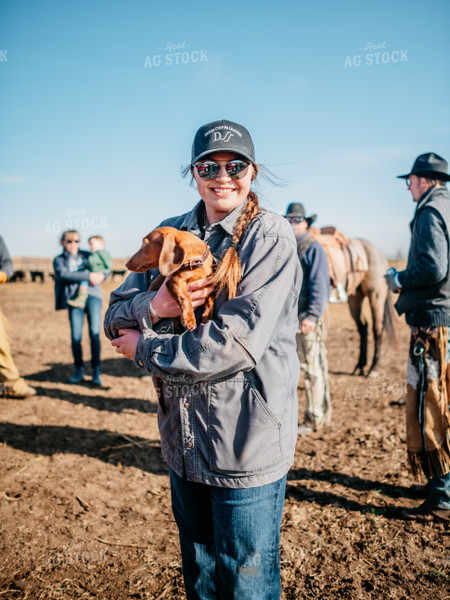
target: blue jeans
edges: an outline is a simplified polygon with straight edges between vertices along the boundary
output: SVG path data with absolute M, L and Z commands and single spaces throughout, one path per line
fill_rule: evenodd
M 72 351 L 75 367 L 83 368 L 83 362 L 81 342 L 85 313 L 87 316 L 91 346 L 91 367 L 95 368 L 100 366 L 100 335 L 102 302 L 101 298 L 89 295 L 84 308 L 73 307 L 69 306 L 68 309 L 71 332 L 71 339 Z
M 434 477 L 428 480 L 428 494 L 427 501 L 432 505 L 444 509 L 450 509 L 450 472 L 445 475 L 438 477 Z
M 170 474 L 173 513 L 179 529 L 184 581 L 188 600 L 279 600 L 281 593 L 279 545 L 281 519 L 285 496 L 286 476 L 273 483 L 253 488 L 237 489 L 220 488 L 188 481 L 178 476 L 171 469 Z

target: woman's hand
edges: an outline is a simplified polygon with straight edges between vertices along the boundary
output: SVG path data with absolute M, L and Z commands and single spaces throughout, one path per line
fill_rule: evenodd
M 173 318 L 181 315 L 181 309 L 179 305 L 170 294 L 167 288 L 165 280 L 161 287 L 151 301 L 152 306 L 157 315 L 162 318 Z M 186 289 L 191 299 L 194 310 L 205 303 L 206 297 L 212 293 L 214 289 L 211 284 L 211 277 L 202 279 L 187 284 Z
M 132 360 L 133 360 L 136 352 L 136 348 L 138 343 L 141 336 L 141 332 L 137 330 L 133 329 L 120 329 L 119 332 L 120 337 L 113 339 L 111 343 L 116 349 L 116 352 Z

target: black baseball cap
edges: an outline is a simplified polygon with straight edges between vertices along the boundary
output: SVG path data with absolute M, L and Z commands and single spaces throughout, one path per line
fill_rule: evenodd
M 206 124 L 199 128 L 195 136 L 192 147 L 191 160 L 191 164 L 208 155 L 215 152 L 226 151 L 238 154 L 244 158 L 248 159 L 251 163 L 255 163 L 255 155 L 253 142 L 247 129 L 241 125 L 227 120 L 218 120 Z

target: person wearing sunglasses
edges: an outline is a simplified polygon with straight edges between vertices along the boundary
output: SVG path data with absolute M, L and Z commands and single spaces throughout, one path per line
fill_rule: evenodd
M 298 293 L 301 286 L 301 271 L 292 229 L 280 215 L 260 207 L 253 185 L 259 171 L 250 134 L 242 125 L 224 119 L 206 124 L 198 130 L 193 143 L 191 164 L 185 172 L 191 175 L 201 200 L 188 212 L 160 224 L 192 232 L 207 242 L 218 265 L 212 281 L 217 282 L 213 319 L 201 324 L 193 331 L 174 332 L 174 318 L 180 316 L 180 308 L 170 296 L 164 283 L 158 291 L 147 292 L 149 285 L 158 274 L 157 268 L 142 274 L 130 273 L 120 288 L 112 293 L 105 319 L 105 331 L 115 349 L 158 379 L 158 417 L 163 455 L 169 466 L 173 511 L 179 530 L 184 579 L 188 599 L 238 598 L 244 600 L 281 597 L 279 542 L 287 472 L 293 463 L 297 425 L 297 387 L 299 371 L 296 343 Z M 194 307 L 200 307 L 213 288 L 209 279 L 190 284 L 189 291 Z
M 71 333 L 71 346 L 74 363 L 74 371 L 67 383 L 78 384 L 84 380 L 84 364 L 82 352 L 82 333 L 85 316 L 87 316 L 91 349 L 92 385 L 102 386 L 101 374 L 100 341 L 102 294 L 100 285 L 108 275 L 108 273 L 90 272 L 87 267 L 90 252 L 79 249 L 80 239 L 79 233 L 75 230 L 68 230 L 62 234 L 60 242 L 63 248 L 63 252 L 54 258 L 53 264 L 55 284 L 55 310 L 68 310 Z M 72 306 L 68 303 L 78 296 L 79 286 L 84 281 L 89 281 L 88 294 L 84 306 Z
M 297 250 L 303 273 L 303 278 L 298 307 L 299 327 L 297 334 L 297 347 L 302 371 L 304 372 L 305 402 L 304 420 L 299 427 L 299 435 L 307 435 L 329 424 L 331 420 L 331 404 L 326 343 L 326 328 L 323 318 L 323 314 L 327 306 L 330 289 L 330 278 L 327 257 L 325 251 L 321 245 L 308 234 L 308 229 L 316 219 L 316 215 L 307 217 L 302 203 L 290 203 L 287 208 L 285 217 L 292 226 L 297 242 Z
M 391 291 L 400 294 L 395 306 L 399 315 L 405 314 L 405 319 L 411 330 L 407 372 L 406 417 L 406 439 L 409 463 L 414 476 L 425 475 L 428 481 L 426 486 L 413 486 L 413 495 L 426 498 L 419 507 L 403 510 L 403 517 L 409 520 L 425 521 L 438 520 L 450 522 L 450 414 L 449 409 L 450 387 L 450 276 L 450 195 L 445 183 L 450 181 L 447 160 L 434 153 L 426 153 L 417 157 L 410 173 L 398 177 L 405 180 L 416 206 L 411 226 L 411 240 L 406 269 L 399 271 L 391 267 L 384 276 Z

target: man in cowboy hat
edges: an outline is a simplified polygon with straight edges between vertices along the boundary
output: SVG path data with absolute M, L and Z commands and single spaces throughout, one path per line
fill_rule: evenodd
M 407 187 L 417 205 L 411 225 L 411 242 L 406 269 L 399 272 L 395 269 L 390 269 L 385 276 L 391 290 L 400 294 L 395 308 L 400 315 L 405 314 L 406 323 L 412 328 L 407 373 L 406 417 L 408 458 L 414 475 L 424 473 L 429 483 L 421 488 L 426 501 L 417 508 L 404 510 L 402 515 L 408 519 L 427 521 L 436 519 L 450 522 L 450 450 L 449 435 L 450 427 L 449 398 L 450 355 L 448 344 L 450 316 L 450 195 L 445 184 L 449 179 L 447 161 L 432 152 L 417 157 L 410 173 L 398 177 L 406 180 Z
M 299 301 L 299 329 L 297 333 L 297 349 L 300 359 L 301 367 L 305 374 L 305 383 L 306 401 L 304 421 L 299 428 L 299 434 L 304 435 L 311 433 L 325 425 L 329 424 L 331 417 L 331 404 L 329 391 L 327 353 L 325 344 L 326 334 L 322 316 L 327 304 L 329 293 L 330 279 L 326 254 L 322 246 L 308 235 L 308 229 L 315 220 L 317 215 L 306 217 L 304 206 L 300 203 L 290 203 L 287 208 L 285 216 L 293 228 L 297 241 L 297 249 L 303 272 L 303 278 Z

